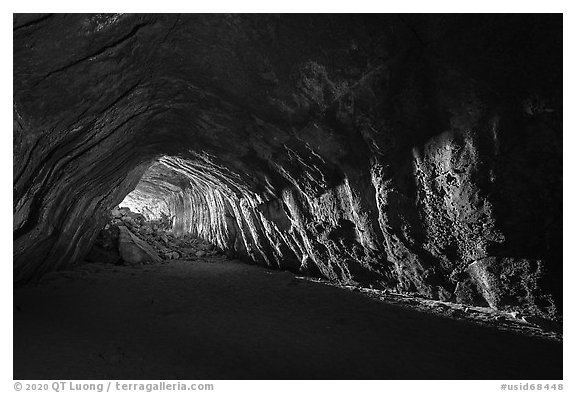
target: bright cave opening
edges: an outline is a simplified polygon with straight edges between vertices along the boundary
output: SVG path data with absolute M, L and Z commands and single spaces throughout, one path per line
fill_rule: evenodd
M 209 228 L 203 231 L 200 227 L 202 220 L 197 220 L 197 216 L 214 215 L 215 212 L 208 211 L 211 205 L 205 199 L 206 194 L 192 191 L 199 186 L 194 181 L 194 176 L 186 176 L 187 172 L 176 170 L 167 163 L 175 163 L 174 159 L 164 156 L 151 164 L 145 172 L 133 191 L 126 195 L 120 204 L 112 209 L 107 216 L 107 222 L 98 234 L 93 246 L 86 258 L 88 262 L 100 263 L 104 262 L 122 265 L 142 265 L 162 263 L 172 260 L 194 261 L 199 258 L 223 255 L 225 251 L 211 242 L 199 237 L 199 233 L 211 232 Z M 185 210 L 184 205 L 189 206 L 195 205 L 196 216 L 191 215 L 191 210 Z

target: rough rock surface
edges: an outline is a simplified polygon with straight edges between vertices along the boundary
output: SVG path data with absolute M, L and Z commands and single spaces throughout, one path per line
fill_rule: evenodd
M 426 297 L 524 311 L 548 318 L 562 315 L 562 15 L 64 15 L 14 15 L 14 281 L 23 282 L 84 259 L 106 221 L 107 213 L 135 188 L 126 201 L 149 217 L 163 213 L 173 217 L 173 232 L 194 235 L 264 266 L 301 271 L 339 281 L 412 292 Z
M 124 262 L 130 265 L 149 264 L 159 263 L 161 260 L 151 247 L 132 233 L 124 226 L 120 226 L 119 243 L 119 252 Z
M 214 245 L 188 234 L 174 236 L 166 215 L 162 214 L 156 220 L 148 220 L 142 214 L 133 212 L 126 207 L 112 209 L 110 220 L 100 232 L 97 237 L 94 245 L 86 257 L 86 262 L 107 263 L 125 265 L 157 264 L 170 259 L 196 260 L 196 257 L 211 256 L 222 253 Z

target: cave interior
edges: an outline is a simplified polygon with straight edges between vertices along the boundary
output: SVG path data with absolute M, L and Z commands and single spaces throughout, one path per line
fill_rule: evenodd
M 214 289 L 252 305 L 244 314 L 267 321 L 283 304 L 315 298 L 309 284 L 325 282 L 313 307 L 323 317 L 321 298 L 327 302 L 326 319 L 340 313 L 362 325 L 367 337 L 337 324 L 351 347 L 329 370 L 318 369 L 330 352 L 315 351 L 298 372 L 297 362 L 283 364 L 296 377 L 436 378 L 492 376 L 561 375 L 561 345 L 556 341 L 421 316 L 409 311 L 348 300 L 332 286 L 453 306 L 457 310 L 483 310 L 558 334 L 562 321 L 562 16 L 555 14 L 491 15 L 293 14 L 14 14 L 13 157 L 13 275 L 22 339 L 15 339 L 15 369 L 21 375 L 42 376 L 41 368 L 24 364 L 34 353 L 30 340 L 42 315 L 34 300 L 43 296 L 57 307 L 60 297 L 46 294 L 72 288 L 79 297 L 74 302 L 98 300 L 81 291 L 103 284 L 83 282 L 102 273 L 112 282 L 131 279 L 131 273 L 158 278 L 151 286 L 177 297 L 189 290 L 198 300 L 214 296 L 197 278 L 215 274 Z M 431 339 L 417 339 L 408 346 L 428 369 L 387 365 L 389 371 L 344 362 L 375 342 L 396 351 L 379 340 L 401 334 L 381 326 L 387 312 L 405 322 L 414 319 L 418 336 L 427 329 L 446 347 L 466 337 L 438 338 L 461 328 L 484 338 L 492 355 L 452 362 L 449 351 L 435 367 Z M 181 352 L 165 354 L 175 362 L 169 368 L 111 371 L 131 355 L 110 344 L 105 367 L 82 368 L 52 369 L 49 379 L 66 376 L 189 376 L 285 378 L 280 363 L 261 364 L 249 357 L 226 355 L 190 372 Z M 548 366 L 538 369 L 509 359 L 492 348 L 507 341 L 528 362 L 536 357 L 549 359 Z M 228 293 L 226 282 L 240 276 L 256 293 Z M 284 347 L 287 356 L 300 356 L 265 335 L 270 331 L 261 326 L 263 348 Z M 126 281 L 110 288 L 119 297 L 139 298 Z M 200 322 L 207 330 L 233 323 L 230 314 L 216 323 Z M 222 364 L 246 363 L 244 372 L 223 371 Z M 473 362 L 496 364 L 483 369 L 482 376 L 470 372 Z M 462 352 L 485 353 L 462 342 Z M 379 317 L 354 316 L 354 307 Z M 177 281 L 186 277 L 194 281 L 194 290 Z M 210 350 L 200 339 L 191 351 Z M 305 333 L 315 322 L 299 322 Z M 268 284 L 259 284 L 255 277 L 271 278 Z M 69 308 L 79 312 L 85 305 L 73 303 Z M 229 347 L 241 345 L 225 336 Z M 126 309 L 108 305 L 119 315 Z M 213 305 L 228 310 L 225 300 Z M 253 351 L 260 344 L 246 339 Z M 314 321 L 304 310 L 299 317 Z

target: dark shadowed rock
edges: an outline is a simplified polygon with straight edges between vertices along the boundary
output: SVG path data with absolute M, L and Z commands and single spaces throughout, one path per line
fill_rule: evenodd
M 106 250 L 96 245 L 91 248 L 90 252 L 86 255 L 85 260 L 89 262 L 97 263 L 101 263 L 116 264 L 120 262 L 120 255 L 118 251 L 114 252 L 115 251 Z
M 125 264 L 132 265 L 149 264 L 162 262 L 160 258 L 148 244 L 140 239 L 124 226 L 120 226 L 119 247 L 119 252 Z

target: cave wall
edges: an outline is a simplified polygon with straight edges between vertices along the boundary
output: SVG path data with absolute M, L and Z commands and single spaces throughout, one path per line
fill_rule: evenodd
M 135 199 L 165 205 L 175 215 L 174 232 L 195 234 L 256 263 L 349 282 L 386 287 L 430 297 L 525 311 L 553 318 L 561 314 L 562 239 L 562 17 L 558 15 L 213 15 L 31 14 L 14 16 L 14 280 L 19 283 L 80 261 L 104 223 L 107 212 L 136 187 Z

